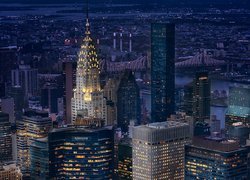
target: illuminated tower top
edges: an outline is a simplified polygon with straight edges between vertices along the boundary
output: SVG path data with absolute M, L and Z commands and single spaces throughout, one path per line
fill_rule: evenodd
M 100 68 L 99 67 L 99 62 L 93 40 L 92 41 L 91 35 L 89 19 L 88 10 L 88 6 L 87 4 L 86 23 L 85 32 L 85 36 L 83 40 L 79 54 L 79 58 L 77 64 L 77 72 L 78 80 L 81 80 L 82 83 L 78 82 L 79 86 L 83 92 L 89 92 L 98 91 L 100 90 L 99 79 Z
M 100 82 L 99 78 L 100 72 L 99 62 L 96 49 L 93 41 L 91 37 L 90 25 L 89 21 L 88 10 L 88 0 L 87 2 L 86 19 L 85 36 L 82 43 L 78 56 L 77 66 L 76 81 L 76 89 L 74 89 L 74 96 L 71 101 L 72 113 L 72 123 L 75 123 L 76 117 L 81 114 L 81 118 L 96 118 L 101 119 L 105 121 L 106 119 L 106 104 L 103 96 L 103 92 L 100 87 Z

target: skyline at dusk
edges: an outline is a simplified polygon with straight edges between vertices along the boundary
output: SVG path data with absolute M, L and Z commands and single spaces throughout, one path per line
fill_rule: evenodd
M 174 179 L 187 180 L 201 179 L 240 180 L 250 179 L 250 7 L 249 0 L 156 0 L 152 1 L 112 0 L 0 0 L 0 180 L 36 180 L 79 179 L 102 180 L 170 180 Z

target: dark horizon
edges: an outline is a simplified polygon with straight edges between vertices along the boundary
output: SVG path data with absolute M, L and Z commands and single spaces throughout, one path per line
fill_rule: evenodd
M 203 6 L 210 5 L 220 5 L 224 4 L 229 5 L 245 5 L 250 3 L 248 0 L 208 0 L 178 0 L 180 1 L 172 0 L 137 0 L 136 2 L 132 0 L 122 0 L 124 1 L 116 0 L 93 0 L 89 1 L 90 4 L 95 3 L 104 3 L 104 4 L 108 3 L 127 4 L 125 3 L 140 4 L 151 4 L 160 3 L 166 5 L 166 4 L 173 5 L 205 5 Z M 38 0 L 0 0 L 0 3 L 12 3 L 31 4 L 59 4 L 64 3 L 69 4 L 80 3 L 84 3 L 87 1 L 85 0 Z

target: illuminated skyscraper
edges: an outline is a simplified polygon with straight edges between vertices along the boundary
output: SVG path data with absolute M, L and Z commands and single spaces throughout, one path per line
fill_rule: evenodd
M 208 77 L 208 73 L 206 72 L 198 72 L 196 75 L 194 82 L 193 97 L 193 116 L 196 122 L 197 121 L 204 122 L 204 120 L 209 119 L 210 119 L 210 81 Z
M 11 129 L 11 125 L 9 121 L 9 115 L 0 111 L 0 162 L 3 161 L 8 161 L 12 160 L 12 144 Z
M 119 179 L 130 179 L 132 180 L 132 142 L 130 138 L 126 138 L 122 140 L 121 141 L 118 146 L 118 171 Z
M 172 121 L 164 121 L 166 122 L 150 123 L 152 124 L 137 126 L 133 127 L 132 138 L 133 143 L 132 147 L 133 167 L 132 165 L 133 177 L 134 180 L 157 179 L 184 179 L 184 146 L 190 142 L 191 136 L 189 124 Z
M 250 85 L 244 84 L 233 84 L 229 89 L 229 101 L 228 110 L 226 114 L 226 128 L 229 128 L 233 123 L 242 122 L 243 125 L 250 126 Z
M 151 92 L 152 96 L 151 101 L 151 107 L 152 111 L 151 120 L 153 122 L 159 122 L 166 121 L 167 117 L 168 117 L 175 112 L 175 24 L 166 24 L 156 23 L 151 25 Z
M 33 142 L 38 138 L 43 138 L 47 136 L 49 131 L 52 127 L 52 122 L 50 118 L 48 117 L 48 113 L 39 111 L 27 111 L 22 118 L 22 120 L 17 121 L 17 153 L 18 155 L 17 160 L 18 164 L 20 167 L 24 177 L 29 177 L 30 175 L 30 147 Z
M 247 148 L 240 148 L 239 143 L 233 140 L 228 140 L 217 138 L 194 138 L 192 145 L 185 145 L 185 179 L 189 180 L 192 179 L 222 179 L 220 180 L 228 179 L 237 180 L 235 179 L 246 180 L 247 178 L 247 156 L 248 152 Z
M 85 117 L 98 118 L 104 119 L 106 122 L 106 102 L 105 102 L 103 90 L 101 90 L 99 77 L 100 71 L 99 62 L 96 49 L 93 41 L 91 37 L 90 26 L 88 16 L 88 12 L 87 14 L 85 36 L 79 54 L 79 58 L 77 63 L 76 84 L 76 89 L 74 89 L 74 96 L 72 99 L 72 120 L 73 124 L 77 115 L 78 110 L 85 110 Z
M 113 175 L 113 167 L 114 132 L 112 127 L 99 128 L 93 129 L 87 128 L 83 128 L 79 126 L 71 127 L 56 129 L 52 130 L 49 135 L 49 159 L 50 163 L 49 167 L 50 179 L 91 179 L 96 180 L 100 179 L 107 180 L 112 179 Z

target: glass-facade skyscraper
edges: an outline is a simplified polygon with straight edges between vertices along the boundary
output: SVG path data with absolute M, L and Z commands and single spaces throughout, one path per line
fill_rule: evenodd
M 192 179 L 238 179 L 242 180 L 247 179 L 247 157 L 248 152 L 247 148 L 241 148 L 237 142 L 233 140 L 220 139 L 216 137 L 215 139 L 196 138 L 191 145 L 185 145 L 185 179 L 189 180 Z
M 55 129 L 49 134 L 49 159 L 50 163 L 49 167 L 50 175 L 50 179 L 101 179 L 105 180 L 108 179 L 112 179 L 113 175 L 113 159 L 114 137 L 114 133 L 112 127 L 109 127 L 93 129 L 84 128 L 79 126 L 70 127 Z
M 210 117 L 210 81 L 208 76 L 208 72 L 197 72 L 193 83 L 193 115 L 196 121 L 204 122 L 205 119 L 209 119 Z
M 119 87 L 117 93 L 117 121 L 118 127 L 120 127 L 124 133 L 128 132 L 128 126 L 130 125 L 130 121 L 132 121 L 135 125 L 139 125 L 140 123 L 140 117 L 141 113 L 139 88 L 136 83 L 134 75 L 130 72 L 126 72 L 123 76 L 120 82 Z
M 130 179 L 132 180 L 132 140 L 129 138 L 124 138 L 118 145 L 118 173 L 119 179 L 125 179 L 129 180 Z
M 226 127 L 228 128 L 234 123 L 236 123 L 241 122 L 243 125 L 250 126 L 250 85 L 246 84 L 240 84 L 234 83 L 229 89 L 229 104 L 228 109 L 226 115 Z
M 30 157 L 30 146 L 35 140 L 39 138 L 43 138 L 47 136 L 52 127 L 52 122 L 51 118 L 48 117 L 48 113 L 44 111 L 38 111 L 32 110 L 30 111 L 25 111 L 24 116 L 23 115 L 22 120 L 17 121 L 17 162 L 23 174 L 24 178 L 29 178 L 30 176 L 30 170 L 31 166 Z
M 167 117 L 168 117 L 175 112 L 175 92 L 174 94 L 175 88 L 175 25 L 170 23 L 166 24 L 162 23 L 153 23 L 151 26 L 151 95 L 152 93 L 151 108 L 152 113 L 151 120 L 153 122 L 159 122 L 166 121 Z
M 30 159 L 31 163 L 30 167 L 31 171 L 31 175 L 32 179 L 36 179 L 43 180 L 49 179 L 49 161 L 48 142 L 48 138 L 46 137 L 44 138 L 35 139 L 33 143 L 31 144 L 30 149 Z
M 11 129 L 11 125 L 9 121 L 9 115 L 0 111 L 0 162 L 3 161 L 8 161 L 12 160 L 12 144 Z

